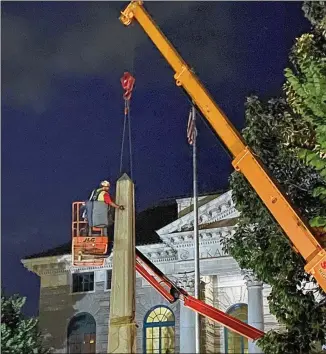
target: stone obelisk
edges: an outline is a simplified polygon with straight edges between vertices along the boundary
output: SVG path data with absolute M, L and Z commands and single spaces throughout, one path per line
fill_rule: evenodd
M 125 174 L 117 181 L 116 190 L 116 200 L 117 204 L 125 206 L 125 210 L 116 210 L 115 219 L 113 257 L 113 262 L 111 290 L 108 344 L 108 353 L 136 353 L 136 334 L 135 311 L 135 216 L 134 193 L 134 185 L 129 176 Z

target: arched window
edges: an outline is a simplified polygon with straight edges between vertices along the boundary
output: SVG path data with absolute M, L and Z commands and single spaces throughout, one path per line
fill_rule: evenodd
M 175 320 L 173 312 L 169 308 L 165 306 L 158 306 L 153 308 L 149 311 L 145 317 L 144 322 L 144 353 L 150 353 L 163 354 L 174 353 L 175 347 Z
M 232 354 L 243 354 L 248 353 L 248 339 L 226 328 L 224 330 L 225 353 Z M 239 303 L 241 304 L 235 304 L 226 312 L 230 315 L 246 323 L 247 323 L 248 319 L 248 309 L 246 304 Z
M 71 354 L 87 353 L 90 354 L 96 353 L 96 323 L 92 315 L 88 313 L 80 313 L 72 318 L 69 323 L 67 332 L 68 348 L 68 353 Z

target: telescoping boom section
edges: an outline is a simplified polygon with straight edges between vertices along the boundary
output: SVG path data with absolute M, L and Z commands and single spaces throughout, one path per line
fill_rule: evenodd
M 184 89 L 215 132 L 233 156 L 232 164 L 236 170 L 242 173 L 260 197 L 275 219 L 282 228 L 292 243 L 294 249 L 302 255 L 306 262 L 305 271 L 313 275 L 322 288 L 326 292 L 326 251 L 311 231 L 307 223 L 303 221 L 299 214 L 284 194 L 280 191 L 276 183 L 266 170 L 262 163 L 246 144 L 241 136 L 191 70 L 172 45 L 156 25 L 154 21 L 145 9 L 142 1 L 132 1 L 121 14 L 120 21 L 127 27 L 135 18 L 175 72 L 176 85 Z
M 168 301 L 172 303 L 178 300 L 183 301 L 185 306 L 198 313 L 208 318 L 251 340 L 256 340 L 263 336 L 265 333 L 233 317 L 228 315 L 221 311 L 189 295 L 184 289 L 180 288 L 175 284 L 165 275 L 138 250 L 136 248 L 136 269 L 140 275 L 144 278 Z

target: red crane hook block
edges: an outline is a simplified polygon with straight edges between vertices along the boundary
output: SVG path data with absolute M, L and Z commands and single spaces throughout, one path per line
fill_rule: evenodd
M 125 100 L 130 100 L 131 96 L 135 81 L 135 78 L 128 72 L 124 72 L 124 74 L 120 81 L 121 81 L 122 86 L 125 91 L 125 92 L 123 96 Z

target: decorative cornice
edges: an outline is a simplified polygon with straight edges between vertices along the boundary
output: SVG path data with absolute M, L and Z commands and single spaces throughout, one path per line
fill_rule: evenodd
M 148 258 L 154 263 L 165 262 L 169 262 L 176 261 L 177 259 L 177 251 L 168 245 L 164 243 L 161 243 L 157 244 L 147 245 L 141 246 L 137 246 L 138 249 Z
M 239 216 L 239 212 L 235 209 L 234 204 L 232 198 L 232 191 L 228 191 L 203 205 L 198 208 L 199 220 L 199 225 L 204 224 L 212 223 L 224 219 Z M 187 214 L 179 218 L 171 223 L 156 231 L 159 236 L 179 232 L 183 232 L 193 228 L 193 210 Z
M 106 258 L 103 266 L 73 266 L 71 263 L 71 254 L 64 255 L 24 260 L 22 262 L 26 268 L 40 276 L 45 275 L 54 274 L 52 275 L 68 272 L 74 273 L 95 271 L 108 269 L 112 269 L 113 254 Z M 136 247 L 148 258 L 154 263 L 163 263 L 174 262 L 178 260 L 178 255 L 176 250 L 163 243 L 154 244 L 139 246 Z
M 65 263 L 67 271 L 71 272 L 72 273 L 76 273 L 89 272 L 101 270 L 112 269 L 112 255 L 111 255 L 105 259 L 103 266 L 73 266 L 71 260 L 71 255 L 69 254 L 70 255 L 65 255 L 60 257 L 57 261 Z
M 112 264 L 111 257 L 105 260 L 104 266 L 72 266 L 71 261 L 71 254 L 67 254 L 65 255 L 39 258 L 24 260 L 22 260 L 23 265 L 30 271 L 40 276 L 45 275 L 54 275 L 63 274 L 68 272 L 73 273 L 84 272 L 95 271 L 103 269 L 108 269 L 112 268 Z
M 241 274 L 243 275 L 243 279 L 245 280 L 247 288 L 255 287 L 259 287 L 263 286 L 263 282 L 259 280 L 255 274 L 250 270 L 241 270 Z
M 200 245 L 208 245 L 215 244 L 219 243 L 222 238 L 226 238 L 231 237 L 234 233 L 234 226 L 228 226 L 224 227 L 221 227 L 203 230 L 199 230 L 199 239 Z M 194 231 L 185 231 L 177 233 L 169 234 L 164 234 L 160 236 L 163 241 L 164 242 L 175 249 L 193 247 L 194 245 Z
M 185 290 L 190 294 L 194 294 L 195 281 L 194 276 L 194 272 L 184 272 L 182 273 L 175 274 L 171 275 L 170 273 L 169 277 L 174 284 L 179 287 Z M 144 278 L 143 281 L 143 286 L 150 286 L 150 285 Z M 201 279 L 203 278 L 202 276 Z
M 176 284 L 180 287 L 187 291 L 190 295 L 194 294 L 195 286 L 195 280 L 194 273 L 190 274 L 185 274 L 177 277 L 176 280 Z
M 22 260 L 22 262 L 25 268 L 26 268 L 30 271 L 40 276 L 43 275 L 47 275 L 51 274 L 55 275 L 60 274 L 67 272 L 67 269 L 65 264 L 60 262 L 58 262 L 58 257 L 52 256 L 54 257 L 47 257 L 35 259 Z
M 136 247 L 153 263 L 169 263 L 173 262 L 193 259 L 194 244 L 193 237 L 193 232 L 188 231 L 175 234 L 169 235 L 162 235 L 163 243 L 152 244 L 139 246 Z M 61 274 L 65 272 L 69 272 L 73 273 L 94 271 L 106 269 L 112 269 L 112 255 L 105 259 L 104 266 L 72 266 L 71 261 L 71 253 L 65 255 L 23 260 L 21 261 L 27 269 L 39 275 Z M 221 237 L 230 237 L 234 231 L 232 226 L 199 231 L 200 254 L 202 259 L 211 258 L 215 258 L 225 256 L 220 243 Z

